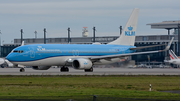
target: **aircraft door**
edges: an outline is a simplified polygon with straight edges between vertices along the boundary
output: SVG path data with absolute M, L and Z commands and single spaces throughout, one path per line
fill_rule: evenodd
M 33 47 L 29 47 L 30 54 L 30 58 L 35 58 L 35 52 Z
M 121 50 L 122 54 L 125 54 L 125 49 L 123 48 L 119 49 Z
M 73 56 L 79 56 L 79 51 L 77 50 L 73 50 L 72 52 Z

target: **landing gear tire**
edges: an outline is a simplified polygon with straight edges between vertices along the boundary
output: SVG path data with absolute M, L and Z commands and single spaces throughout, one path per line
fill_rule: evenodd
M 67 67 L 61 67 L 60 71 L 63 72 L 69 72 L 69 68 Z
M 88 72 L 93 72 L 93 68 L 91 67 L 90 69 L 86 69 L 83 71 Z
M 22 68 L 21 67 L 20 72 L 25 72 L 25 70 L 26 69 Z

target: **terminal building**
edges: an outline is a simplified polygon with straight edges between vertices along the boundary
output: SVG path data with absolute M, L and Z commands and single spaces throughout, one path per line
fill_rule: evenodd
M 170 48 L 172 50 L 179 56 L 180 56 L 180 25 L 179 23 L 180 21 L 166 21 L 159 23 L 154 23 L 148 24 L 146 25 L 151 25 L 151 28 L 155 28 L 164 29 L 168 30 L 168 34 L 164 35 L 152 35 L 136 36 L 135 45 L 137 47 L 152 45 L 161 45 L 163 46 L 158 46 L 156 47 L 139 50 L 137 50 L 138 52 L 143 51 L 144 51 L 163 50 L 168 43 L 171 39 L 173 36 L 174 38 L 174 40 Z M 95 42 L 98 43 L 105 44 L 117 39 L 120 36 L 115 36 L 97 37 L 90 37 L 86 36 L 88 35 L 86 27 L 85 26 L 86 33 L 85 37 L 81 37 L 61 38 L 45 38 L 47 39 L 41 38 L 27 38 L 23 39 L 24 43 L 27 44 L 43 44 L 45 40 L 46 45 L 47 44 L 66 44 L 70 42 L 70 44 L 91 44 Z M 132 56 L 131 60 L 135 60 L 136 63 L 141 62 L 146 62 L 148 61 L 148 57 L 150 57 L 150 61 L 161 62 L 163 62 L 168 56 L 169 58 L 168 51 L 166 52 L 162 52 L 150 54 L 136 55 Z M 6 57 L 11 50 L 21 45 L 21 39 L 14 39 L 14 44 L 5 44 L 2 46 L 1 47 L 1 57 Z M 174 32 L 170 34 L 170 30 L 173 29 L 174 31 Z M 94 40 L 95 38 L 95 41 Z M 163 44 L 165 45 L 162 45 Z

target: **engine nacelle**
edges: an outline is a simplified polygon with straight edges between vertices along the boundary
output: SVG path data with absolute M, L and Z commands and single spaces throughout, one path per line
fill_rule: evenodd
M 92 66 L 92 62 L 88 59 L 78 58 L 80 59 L 75 59 L 72 64 L 73 68 L 78 69 L 90 69 Z
M 52 66 L 33 66 L 31 67 L 35 70 L 47 70 Z

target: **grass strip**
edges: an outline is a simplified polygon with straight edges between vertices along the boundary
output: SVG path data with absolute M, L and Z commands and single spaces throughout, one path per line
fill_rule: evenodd
M 95 75 L 91 76 L 84 75 L 86 76 L 74 76 L 70 75 L 62 76 L 34 76 L 36 75 L 28 76 L 12 76 L 6 75 L 8 76 L 0 76 L 0 99 L 42 99 L 61 100 L 74 99 L 79 101 L 82 100 L 88 100 L 92 101 L 93 95 L 97 95 L 97 99 L 106 100 L 108 99 L 109 101 L 112 99 L 115 101 L 115 99 L 119 100 L 120 99 L 147 99 L 147 100 L 151 99 L 174 100 L 179 100 L 180 98 L 180 94 L 174 94 L 170 93 L 160 92 L 158 91 L 176 90 L 180 90 L 180 76 L 169 76 L 165 75 L 157 76 L 152 76 L 140 75 L 136 76 L 132 75 L 128 76 L 118 75 L 108 76 L 102 75 L 104 76 L 99 76 Z M 153 85 L 152 86 L 152 90 L 150 93 L 149 88 L 149 84 Z

